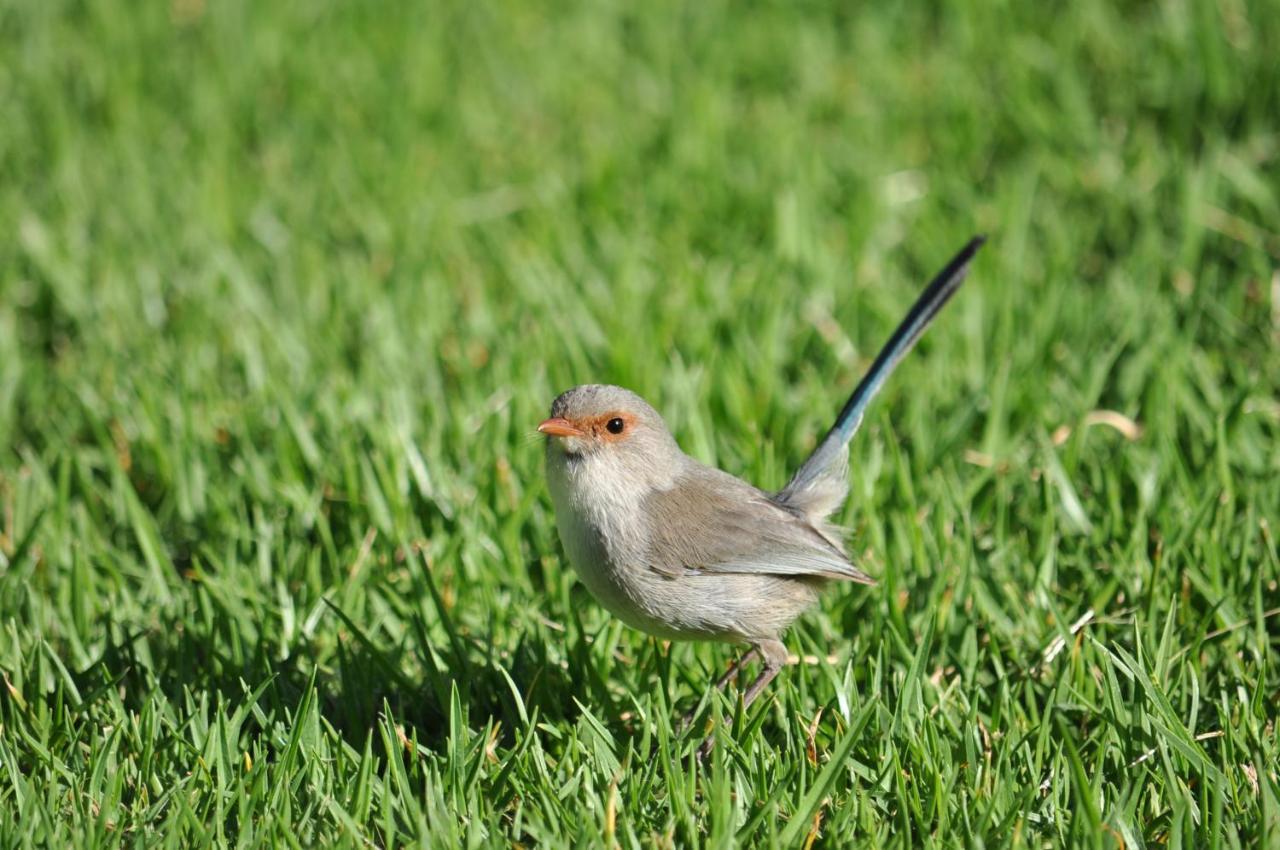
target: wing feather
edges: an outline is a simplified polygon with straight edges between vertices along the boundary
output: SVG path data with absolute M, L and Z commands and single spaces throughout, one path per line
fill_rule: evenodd
M 649 528 L 645 557 L 649 568 L 673 578 L 692 574 L 727 573 L 820 577 L 874 584 L 872 579 L 854 566 L 842 549 L 795 511 L 775 501 L 769 495 L 728 474 L 701 465 L 694 466 L 669 489 L 652 491 L 641 505 Z

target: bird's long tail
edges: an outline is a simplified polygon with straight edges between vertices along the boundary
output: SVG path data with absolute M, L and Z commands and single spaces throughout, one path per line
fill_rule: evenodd
M 985 241 L 985 236 L 975 236 L 930 283 L 900 323 L 846 403 L 825 437 L 776 498 L 810 514 L 826 515 L 838 507 L 847 492 L 847 445 L 858 429 L 868 406 L 902 358 L 912 347 L 963 281 L 974 256 Z M 838 487 L 838 494 L 832 489 Z

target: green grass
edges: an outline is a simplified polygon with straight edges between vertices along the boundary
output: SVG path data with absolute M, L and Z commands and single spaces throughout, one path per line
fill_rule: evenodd
M 605 846 L 1170 847 L 1276 846 L 1280 839 L 1280 588 L 1280 5 L 1260 0 L 919 5 L 794 3 L 448 3 L 0 0 L 0 846 Z M 749 712 L 706 693 L 732 647 L 659 643 L 615 623 L 571 576 L 557 538 L 533 430 L 555 393 L 580 381 L 620 382 L 656 403 L 689 453 L 774 488 L 810 449 L 922 283 L 975 231 L 992 236 L 968 283 L 878 401 L 851 450 L 856 482 L 842 521 L 876 588 L 836 587 L 786 637 L 801 658 Z M 720 742 L 707 765 L 692 757 L 702 731 L 674 732 L 672 715 L 700 703 Z M 1114 410 L 1142 428 L 1127 435 L 1088 414 Z

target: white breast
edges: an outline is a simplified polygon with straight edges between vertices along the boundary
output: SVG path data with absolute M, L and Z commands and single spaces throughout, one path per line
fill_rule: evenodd
M 644 628 L 649 624 L 634 621 L 641 618 L 636 590 L 628 579 L 644 546 L 646 534 L 639 508 L 639 494 L 626 484 L 624 471 L 611 464 L 608 458 L 591 457 L 578 459 L 551 456 L 548 460 L 548 481 L 562 541 L 572 566 L 592 594 L 613 613 L 633 626 Z

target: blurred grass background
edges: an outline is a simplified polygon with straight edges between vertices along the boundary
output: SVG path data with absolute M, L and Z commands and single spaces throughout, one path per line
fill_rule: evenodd
M 751 846 L 1266 846 L 1280 840 L 1276 737 L 1280 387 L 1280 5 L 1246 0 L 885 5 L 824 3 L 321 2 L 0 0 L 0 845 Z M 612 621 L 570 577 L 556 536 L 533 428 L 560 389 L 595 380 L 631 386 L 664 412 L 686 451 L 766 487 L 778 487 L 814 443 L 922 283 L 975 231 L 992 237 L 964 290 L 887 389 L 852 449 L 851 547 L 879 587 L 834 589 L 787 637 L 802 658 L 749 713 L 705 694 L 731 648 L 659 644 Z M 681 736 L 670 717 L 701 700 L 721 740 L 712 763 L 692 760 L 703 727 Z

